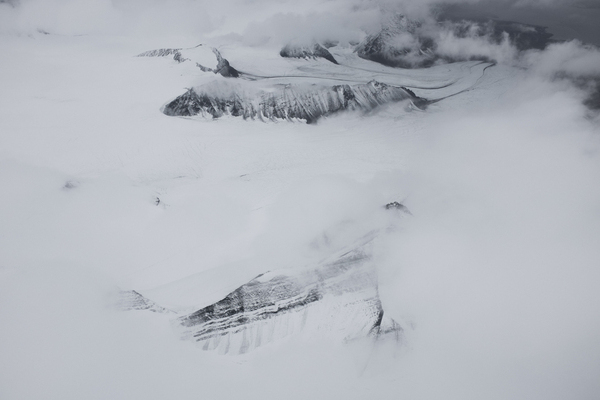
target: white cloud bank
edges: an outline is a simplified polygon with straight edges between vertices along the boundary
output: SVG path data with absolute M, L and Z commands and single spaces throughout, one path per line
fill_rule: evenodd
M 442 115 L 433 123 L 412 172 L 403 184 L 412 186 L 407 204 L 416 216 L 390 243 L 389 263 L 384 276 L 382 290 L 384 304 L 398 315 L 415 321 L 413 362 L 402 371 L 415 381 L 415 398 L 537 398 L 558 399 L 571 396 L 592 400 L 600 391 L 597 379 L 600 347 L 595 339 L 600 332 L 598 284 L 600 251 L 594 243 L 600 235 L 600 189 L 596 183 L 600 177 L 600 145 L 598 125 L 587 120 L 575 94 L 529 76 L 509 91 L 496 108 Z

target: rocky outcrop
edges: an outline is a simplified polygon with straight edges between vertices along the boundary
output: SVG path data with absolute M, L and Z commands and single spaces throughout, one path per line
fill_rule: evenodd
M 405 100 L 412 101 L 418 108 L 427 102 L 406 89 L 373 81 L 366 84 L 325 86 L 312 85 L 308 86 L 289 85 L 274 88 L 270 91 L 262 90 L 249 94 L 241 87 L 223 86 L 222 82 L 189 90 L 166 105 L 162 111 L 168 116 L 187 116 L 200 115 L 218 118 L 225 115 L 262 120 L 303 120 L 309 123 L 313 123 L 323 116 L 346 110 L 354 110 L 369 111 L 384 104 Z
M 473 60 L 488 61 L 495 61 L 487 55 L 477 53 L 477 48 L 463 54 L 450 54 L 440 49 L 439 41 L 442 36 L 448 36 L 460 39 L 466 38 L 482 40 L 492 45 L 498 45 L 506 41 L 518 50 L 543 49 L 551 42 L 552 34 L 548 33 L 544 27 L 499 20 L 476 21 L 458 20 L 460 21 L 443 20 L 432 25 L 431 20 L 426 24 L 416 20 L 411 20 L 405 16 L 396 14 L 390 17 L 383 25 L 380 31 L 368 37 L 354 49 L 360 57 L 369 60 L 388 66 L 402 68 L 422 68 L 431 66 L 439 62 L 449 62 Z
M 229 61 L 222 57 L 221 53 L 215 48 L 212 48 L 212 51 L 215 56 L 217 61 L 216 66 L 211 67 L 207 67 L 197 62 L 196 61 L 196 65 L 202 70 L 206 72 L 214 72 L 215 74 L 219 74 L 225 77 L 239 77 L 239 72 L 234 68 L 230 65 Z
M 437 58 L 433 50 L 434 46 L 434 42 L 432 38 L 424 34 L 421 30 L 421 22 L 412 20 L 402 15 L 394 15 L 386 22 L 380 31 L 375 34 L 369 36 L 361 43 L 357 46 L 356 51 L 359 57 L 388 66 L 403 68 L 421 68 L 433 65 Z
M 398 210 L 406 214 L 411 215 L 413 215 L 412 214 L 408 208 L 404 205 L 403 204 L 396 201 L 389 203 L 385 205 L 385 209 L 388 210 Z
M 136 57 L 167 57 L 172 55 L 174 60 L 180 63 L 186 61 L 190 61 L 184 58 L 181 53 L 182 48 L 175 49 L 165 48 L 163 49 L 157 49 L 144 52 L 137 55 Z
M 214 303 L 201 306 L 194 311 L 175 312 L 160 306 L 137 291 L 116 291 L 111 298 L 112 307 L 125 311 L 148 311 L 164 314 L 173 314 L 171 323 L 182 339 L 195 341 L 205 350 L 212 350 L 224 354 L 242 354 L 286 338 L 310 342 L 324 340 L 334 343 L 345 343 L 358 340 L 387 340 L 401 342 L 404 336 L 404 328 L 385 313 L 379 294 L 376 265 L 373 259 L 374 239 L 378 237 L 379 231 L 373 230 L 345 248 L 338 248 L 327 258 L 310 266 L 292 268 L 270 271 L 257 276 Z M 393 202 L 389 208 L 408 213 L 400 203 Z
M 213 52 L 214 52 L 217 58 L 217 65 L 214 71 L 217 74 L 219 74 L 225 77 L 239 77 L 239 72 L 234 68 L 230 65 L 229 61 L 222 57 L 221 53 L 215 48 L 213 48 Z
M 313 43 L 315 44 L 309 46 L 305 46 L 293 44 L 289 44 L 284 47 L 280 52 L 280 57 L 291 58 L 313 59 L 322 58 L 327 60 L 335 64 L 339 64 L 338 63 L 331 53 L 324 47 L 318 43 Z
M 218 49 L 200 44 L 192 48 L 177 48 L 173 49 L 167 48 L 153 50 L 141 53 L 136 57 L 164 57 L 173 56 L 172 58 L 179 63 L 188 61 L 195 62 L 196 66 L 205 72 L 212 72 L 227 77 L 239 77 L 239 72 L 230 65 L 229 61 L 222 56 Z
M 206 350 L 216 350 L 221 353 L 244 353 L 293 334 L 335 339 L 345 341 L 368 337 L 375 338 L 390 337 L 400 341 L 403 330 L 399 324 L 385 316 L 378 293 L 376 271 L 368 253 L 367 244 L 341 254 L 314 269 L 286 270 L 270 272 L 259 276 L 232 292 L 220 301 L 177 319 L 184 338 L 196 341 Z

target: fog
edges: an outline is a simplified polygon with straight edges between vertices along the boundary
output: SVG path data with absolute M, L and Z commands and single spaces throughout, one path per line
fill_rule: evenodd
M 598 347 L 594 339 L 600 327 L 597 320 L 598 300 L 596 292 L 598 249 L 595 243 L 598 237 L 598 142 L 596 126 L 582 122 L 582 111 L 577 101 L 546 82 L 533 82 L 530 77 L 495 110 L 479 110 L 478 114 L 446 116 L 437 121 L 413 171 L 406 178 L 411 187 L 408 205 L 415 216 L 390 244 L 388 278 L 383 278 L 383 299 L 415 321 L 415 346 L 423 349 L 424 358 L 418 362 L 420 390 L 427 385 L 421 378 L 436 375 L 438 387 L 422 397 L 436 397 L 443 393 L 458 393 L 470 399 L 476 393 L 485 398 L 594 398 L 598 390 L 597 373 Z
M 294 398 L 596 399 L 600 394 L 600 185 L 600 121 L 597 110 L 586 106 L 600 76 L 600 52 L 586 36 L 550 44 L 545 50 L 519 50 L 506 36 L 500 41 L 488 34 L 456 35 L 456 22 L 435 24 L 438 2 L 362 1 L 233 1 L 225 2 L 109 0 L 24 0 L 0 3 L 0 184 L 3 194 L 0 231 L 0 399 L 39 399 Z M 338 41 L 345 46 L 378 31 L 391 12 L 402 12 L 422 21 L 420 33 L 436 39 L 438 53 L 458 60 L 481 56 L 495 63 L 476 88 L 430 105 L 426 111 L 407 111 L 406 104 L 391 104 L 367 115 L 345 112 L 314 124 L 172 118 L 160 114 L 160 106 L 200 80 L 166 60 L 132 57 L 152 48 L 192 46 L 202 42 L 240 52 L 247 62 L 270 64 L 259 57 L 274 53 L 289 41 Z M 220 297 L 267 270 L 311 266 L 370 232 L 378 232 L 373 251 L 379 278 L 379 292 L 385 313 L 403 326 L 405 336 L 401 343 L 365 339 L 342 344 L 320 337 L 293 336 L 245 355 L 218 355 L 179 339 L 168 314 L 118 310 L 115 299 L 120 289 L 147 292 L 183 308 Z M 510 12 L 538 7 L 558 19 L 564 3 L 540 0 L 505 2 Z M 404 203 L 412 215 L 383 209 L 391 200 Z M 187 281 L 197 292 L 169 294 L 168 287 L 184 288 Z M 456 7 L 491 7 L 487 3 L 474 1 Z M 416 43 L 415 37 L 402 37 L 402 47 Z

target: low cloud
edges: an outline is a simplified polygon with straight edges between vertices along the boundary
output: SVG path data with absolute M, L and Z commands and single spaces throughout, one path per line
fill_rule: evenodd
M 437 53 L 445 57 L 456 60 L 485 59 L 503 63 L 512 63 L 517 55 L 518 51 L 511 42 L 508 34 L 503 34 L 502 39 L 498 44 L 487 36 L 474 33 L 468 34 L 461 37 L 456 35 L 453 30 L 441 30 L 438 37 L 436 49 Z
M 525 61 L 532 70 L 537 72 L 546 76 L 554 76 L 563 74 L 567 76 L 576 77 L 600 77 L 600 49 L 592 46 L 582 44 L 581 42 L 575 40 L 571 42 L 552 44 L 544 51 L 530 52 L 526 54 Z
M 480 396 L 499 399 L 517 397 L 559 399 L 566 397 L 593 398 L 600 390 L 596 377 L 600 371 L 594 361 L 600 356 L 600 349 L 595 338 L 600 332 L 599 312 L 600 298 L 595 287 L 600 278 L 597 266 L 600 251 L 594 243 L 600 235 L 600 190 L 596 183 L 600 178 L 600 147 L 598 126 L 585 118 L 585 111 L 576 93 L 560 84 L 525 74 L 508 87 L 493 109 L 482 106 L 462 112 L 443 112 L 431 117 L 435 120 L 422 137 L 422 145 L 405 179 L 398 182 L 408 191 L 407 205 L 414 215 L 389 243 L 382 269 L 382 302 L 395 319 L 413 321 L 415 325 L 412 354 L 407 358 L 415 362 L 402 371 L 410 377 L 418 398 L 476 398 Z

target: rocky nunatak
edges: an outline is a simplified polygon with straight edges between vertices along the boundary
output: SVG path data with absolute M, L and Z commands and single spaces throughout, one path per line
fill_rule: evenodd
M 375 263 L 371 256 L 377 232 L 373 231 L 345 249 L 340 250 L 314 266 L 270 271 L 258 276 L 234 290 L 215 303 L 201 306 L 195 311 L 178 313 L 160 306 L 136 291 L 119 291 L 114 304 L 123 311 L 149 311 L 166 314 L 173 314 L 172 325 L 183 339 L 197 342 L 203 349 L 216 351 L 222 354 L 239 354 L 248 352 L 262 346 L 289 338 L 312 340 L 329 340 L 340 343 L 364 339 L 402 341 L 404 331 L 401 325 L 385 314 L 379 295 L 378 282 Z
M 403 87 L 393 86 L 374 81 L 364 84 L 327 86 L 309 85 L 291 85 L 279 86 L 268 91 L 264 90 L 246 91 L 244 87 L 217 82 L 189 90 L 166 105 L 162 111 L 168 116 L 190 116 L 199 115 L 217 118 L 228 115 L 249 119 L 270 120 L 303 120 L 310 124 L 322 117 L 346 110 L 370 111 L 382 105 L 405 100 L 412 102 L 417 108 L 426 106 L 426 100 L 415 96 L 413 92 Z
M 499 20 L 468 21 L 464 20 L 454 21 L 443 18 L 436 22 L 411 19 L 401 14 L 393 14 L 383 21 L 380 30 L 369 35 L 356 47 L 355 51 L 359 57 L 388 66 L 407 69 L 416 68 L 426 68 L 438 63 L 445 63 L 458 61 L 475 60 L 493 62 L 489 55 L 473 53 L 463 57 L 449 54 L 439 47 L 440 32 L 459 38 L 482 39 L 490 43 L 498 45 L 505 41 L 514 45 L 518 50 L 543 49 L 552 42 L 552 35 L 543 27 Z
M 344 341 L 370 337 L 375 340 L 387 337 L 400 341 L 404 330 L 397 322 L 385 315 L 379 296 L 376 271 L 368 250 L 370 242 L 348 251 L 339 254 L 313 269 L 275 271 L 263 274 L 238 288 L 219 301 L 177 319 L 177 323 L 181 326 L 183 338 L 197 341 L 206 350 L 215 350 L 221 353 L 244 353 L 291 335 L 305 335 Z
M 173 59 L 179 63 L 190 61 L 195 63 L 198 68 L 205 72 L 212 72 L 227 77 L 239 77 L 239 72 L 231 66 L 228 60 L 223 57 L 218 49 L 201 44 L 191 48 L 166 48 L 147 51 L 137 55 L 137 57 L 167 57 L 172 56 Z
M 334 57 L 325 47 L 318 43 L 314 43 L 310 45 L 303 45 L 291 43 L 283 47 L 280 52 L 280 56 L 286 58 L 314 59 L 322 58 L 331 62 L 335 64 L 338 64 L 337 60 Z

